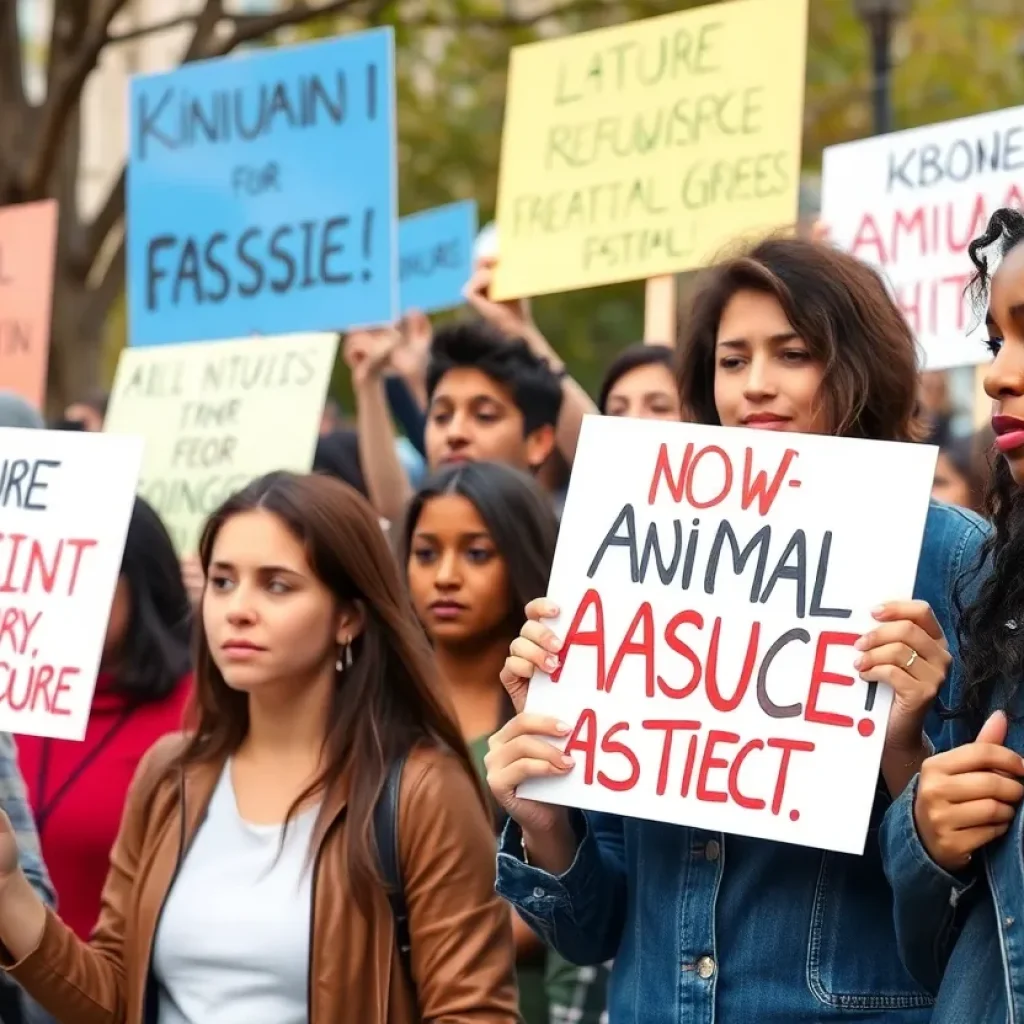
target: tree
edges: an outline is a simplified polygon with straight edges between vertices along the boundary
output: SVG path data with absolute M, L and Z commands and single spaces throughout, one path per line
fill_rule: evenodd
M 281 28 L 314 24 L 331 33 L 386 23 L 398 24 L 407 44 L 406 54 L 415 53 L 414 31 L 429 29 L 473 36 L 485 31 L 495 35 L 535 30 L 552 17 L 601 7 L 601 0 L 545 0 L 546 5 L 523 17 L 507 14 L 489 0 L 438 2 L 429 0 L 290 0 L 271 14 L 231 14 L 225 0 L 204 0 L 192 14 L 180 14 L 150 25 L 119 33 L 114 26 L 129 0 L 53 0 L 52 28 L 46 55 L 46 97 L 35 105 L 26 93 L 18 2 L 0 0 L 0 206 L 54 197 L 60 202 L 48 399 L 55 407 L 99 383 L 103 333 L 109 314 L 123 296 L 125 281 L 125 173 L 120 174 L 95 216 L 86 220 L 81 214 L 78 201 L 82 127 L 82 91 L 105 49 L 173 28 L 186 27 L 191 32 L 181 63 L 229 54 L 244 44 L 275 41 Z
M 39 108 L 25 97 L 15 0 L 0 0 L 0 205 L 53 195 L 61 201 L 51 362 L 51 400 L 55 403 L 98 382 L 103 329 L 122 302 L 124 279 L 124 177 L 118 180 L 96 218 L 83 223 L 77 205 L 82 87 L 106 48 L 173 26 L 186 25 L 192 34 L 182 60 L 227 54 L 245 43 L 277 44 L 280 28 L 300 26 L 302 35 L 325 36 L 381 24 L 394 25 L 397 49 L 400 204 L 403 214 L 458 198 L 477 198 L 484 219 L 494 212 L 508 50 L 540 36 L 577 31 L 699 5 L 699 0 L 485 0 L 294 0 L 270 15 L 229 14 L 227 0 L 204 0 L 196 13 L 118 35 L 111 25 L 129 0 L 56 0 L 48 59 L 48 95 Z M 897 126 L 908 127 L 1017 104 L 1024 93 L 1019 0 L 916 0 L 913 16 L 896 33 L 893 88 Z M 854 14 L 853 0 L 811 0 L 804 142 L 804 167 L 817 170 L 824 146 L 862 136 L 870 132 L 870 74 L 866 32 Z M 593 386 L 614 350 L 640 337 L 643 321 L 643 285 L 635 283 L 542 298 L 536 302 L 537 319 L 582 381 Z M 123 340 L 123 316 L 115 318 L 115 341 Z

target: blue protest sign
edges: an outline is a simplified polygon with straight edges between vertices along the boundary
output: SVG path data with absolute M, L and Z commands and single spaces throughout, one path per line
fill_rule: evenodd
M 462 291 L 473 271 L 473 246 L 477 228 L 477 205 L 472 200 L 448 204 L 402 218 L 399 223 L 399 284 L 402 314 L 414 309 L 427 313 L 456 307 L 463 303 Z
M 392 29 L 386 28 L 302 46 L 190 64 L 169 73 L 135 78 L 131 86 L 130 160 L 128 178 L 129 335 L 133 346 L 329 330 L 394 321 L 398 305 L 397 275 L 394 56 Z

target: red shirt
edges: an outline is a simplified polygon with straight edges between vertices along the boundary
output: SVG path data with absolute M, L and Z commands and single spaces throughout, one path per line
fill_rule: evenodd
M 43 857 L 58 896 L 59 916 L 83 939 L 87 939 L 98 917 L 101 891 L 109 869 L 109 854 L 116 837 L 129 784 L 143 754 L 163 735 L 181 729 L 192 677 L 183 678 L 169 696 L 160 701 L 131 707 L 112 689 L 110 676 L 99 676 L 85 739 L 81 742 L 25 736 L 17 737 L 20 765 L 41 840 Z

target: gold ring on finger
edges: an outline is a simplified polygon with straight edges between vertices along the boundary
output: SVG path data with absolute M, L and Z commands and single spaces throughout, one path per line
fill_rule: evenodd
M 909 671 L 919 657 L 918 653 L 915 649 L 911 649 L 910 657 L 905 664 L 904 668 Z

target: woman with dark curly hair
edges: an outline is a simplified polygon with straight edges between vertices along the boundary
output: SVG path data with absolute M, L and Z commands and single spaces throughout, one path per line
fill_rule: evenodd
M 1019 1020 L 1024 1012 L 1024 967 L 1020 934 L 1024 919 L 1024 868 L 1021 803 L 1024 792 L 1024 722 L 1021 718 L 1024 668 L 1024 396 L 1024 214 L 1005 208 L 994 213 L 985 232 L 968 249 L 976 269 L 975 300 L 988 302 L 986 320 L 994 360 L 985 377 L 985 389 L 996 405 L 992 422 L 999 454 L 986 505 L 995 528 L 984 545 L 975 573 L 964 581 L 975 591 L 960 620 L 962 684 L 953 694 L 949 748 L 925 761 L 920 774 L 888 811 L 883 827 L 884 862 L 895 894 L 895 915 L 901 958 L 921 985 L 938 994 L 932 1024 L 997 1024 Z M 991 272 L 991 256 L 999 258 L 998 270 Z

